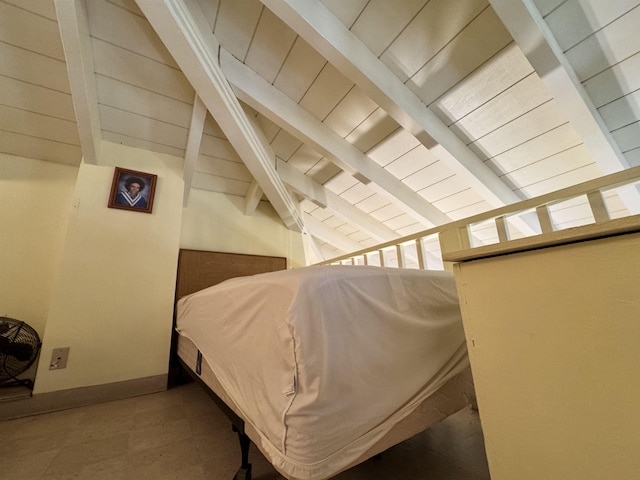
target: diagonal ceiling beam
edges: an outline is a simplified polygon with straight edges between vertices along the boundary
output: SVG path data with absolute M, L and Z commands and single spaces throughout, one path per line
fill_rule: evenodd
M 332 245 L 343 252 L 343 253 L 357 251 L 361 249 L 362 245 L 349 237 L 332 228 L 310 215 L 303 213 L 305 223 L 309 228 L 309 233 L 313 236 L 323 241 Z
M 289 185 L 295 190 L 310 200 L 327 208 L 343 219 L 357 225 L 379 241 L 387 241 L 399 238 L 399 235 L 382 223 L 374 219 L 357 207 L 348 202 L 338 195 L 332 192 L 302 172 L 279 159 L 277 161 L 277 169 L 283 181 Z
M 490 0 L 491 5 L 518 45 L 550 91 L 562 111 L 568 118 L 594 159 L 605 173 L 613 173 L 630 166 L 610 134 L 600 114 L 588 95 L 557 41 L 532 0 Z
M 266 195 L 286 226 L 290 229 L 300 232 L 304 231 L 304 222 L 298 208 L 298 204 L 291 196 L 275 170 L 275 156 L 270 147 L 258 133 L 246 115 L 217 63 L 219 45 L 212 33 L 198 4 L 190 0 L 136 0 L 138 5 L 199 96 Z
M 326 259 L 320 248 L 317 243 L 315 237 L 308 232 L 303 232 L 303 245 L 307 261 L 307 265 L 311 265 L 326 260 Z
M 451 154 L 441 160 L 460 176 L 491 205 L 495 207 L 520 201 L 520 197 L 508 186 L 458 137 L 354 35 L 320 2 L 311 0 L 261 0 L 261 2 L 313 47 L 348 78 L 355 83 L 403 127 L 409 131 L 429 149 L 434 140 Z
M 84 163 L 97 164 L 100 152 L 102 138 L 94 73 L 93 58 L 91 48 L 87 8 L 84 0 L 55 0 L 55 7 L 67 68 Z
M 221 49 L 220 60 L 221 67 L 227 79 L 234 87 L 236 93 L 240 99 L 301 141 L 313 147 L 347 172 L 357 172 L 354 176 L 362 181 L 362 177 L 371 182 L 381 194 L 400 206 L 418 220 L 424 222 L 425 219 L 433 225 L 440 225 L 450 222 L 450 218 L 374 161 L 313 116 L 307 111 L 223 49 Z

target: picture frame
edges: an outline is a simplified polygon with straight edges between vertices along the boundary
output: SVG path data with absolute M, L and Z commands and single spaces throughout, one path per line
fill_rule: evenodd
M 116 167 L 115 168 L 113 179 L 108 203 L 108 207 L 111 208 L 127 210 L 146 213 L 152 213 L 152 209 L 154 200 L 157 175 Z

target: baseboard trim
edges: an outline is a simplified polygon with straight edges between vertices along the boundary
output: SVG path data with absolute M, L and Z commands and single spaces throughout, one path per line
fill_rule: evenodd
M 167 374 L 107 384 L 70 389 L 33 395 L 29 398 L 3 402 L 0 411 L 0 420 L 5 420 L 51 412 L 122 399 L 163 391 L 167 389 Z

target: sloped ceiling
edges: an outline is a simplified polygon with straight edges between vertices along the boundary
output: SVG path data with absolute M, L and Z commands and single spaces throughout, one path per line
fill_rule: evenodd
M 101 140 L 185 157 L 185 203 L 192 188 L 245 197 L 248 215 L 260 199 L 269 201 L 289 228 L 308 233 L 320 255 L 330 258 L 640 164 L 640 0 L 469 0 L 453 2 L 449 0 L 55 0 L 0 0 L 0 152 L 73 165 L 99 162 Z M 567 225 L 581 222 L 577 210 L 567 209 L 556 220 Z M 612 202 L 613 210 L 637 209 L 634 198 Z M 532 227 L 524 223 L 513 226 L 514 236 Z

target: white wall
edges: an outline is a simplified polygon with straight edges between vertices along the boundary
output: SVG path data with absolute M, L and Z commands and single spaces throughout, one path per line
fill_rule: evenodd
M 34 394 L 109 383 L 166 374 L 167 370 L 173 310 L 173 301 L 182 209 L 182 159 L 104 142 L 99 165 L 81 165 L 72 202 L 72 210 L 52 296 L 35 386 Z M 153 214 L 106 208 L 115 165 L 158 175 Z M 48 367 L 52 349 L 58 347 L 71 347 L 67 369 L 50 371 Z
M 203 250 L 260 255 L 283 256 L 287 258 L 288 269 L 306 265 L 301 234 L 288 230 L 269 203 L 261 202 L 253 215 L 244 215 L 244 198 L 196 190 L 192 190 L 190 194 L 188 204 L 183 213 L 182 230 L 180 247 L 186 249 Z

